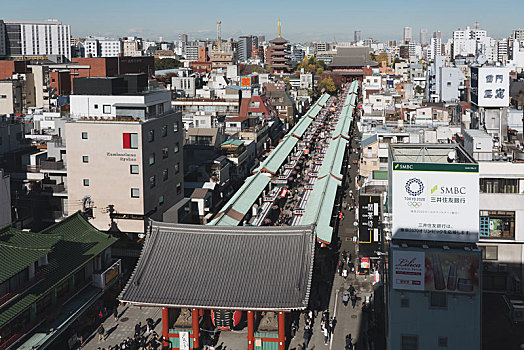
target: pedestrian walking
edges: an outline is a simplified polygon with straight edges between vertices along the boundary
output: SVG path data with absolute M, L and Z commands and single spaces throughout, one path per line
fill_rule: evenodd
M 352 304 L 352 308 L 354 309 L 356 305 L 357 299 L 356 295 L 352 295 L 351 298 Z
M 135 338 L 141 335 L 141 322 L 140 322 L 135 325 Z
M 309 343 L 312 335 L 312 333 L 311 329 L 309 329 L 304 332 L 304 349 L 307 349 Z
M 329 337 L 329 333 L 327 328 L 325 326 L 322 330 L 323 336 L 324 334 L 324 340 L 326 346 L 328 343 Z
M 152 318 L 147 318 L 146 321 L 147 327 L 147 331 L 148 333 L 152 331 L 154 327 L 154 322 Z
M 336 317 L 333 317 L 330 322 L 330 333 L 333 334 L 334 334 L 335 329 L 337 322 Z
M 353 346 L 351 334 L 348 334 L 346 337 L 346 345 L 345 349 L 348 350 L 353 350 Z
M 349 300 L 349 295 L 348 293 L 344 293 L 342 299 L 344 306 L 345 307 L 347 307 Z
M 98 334 L 98 341 L 103 340 L 101 341 L 105 341 L 105 330 L 102 323 L 101 325 L 100 323 L 100 325 L 97 332 Z
M 348 275 L 348 271 L 345 267 L 342 272 L 342 277 L 346 280 Z
M 115 322 L 118 321 L 118 311 L 116 306 L 115 306 L 113 314 Z

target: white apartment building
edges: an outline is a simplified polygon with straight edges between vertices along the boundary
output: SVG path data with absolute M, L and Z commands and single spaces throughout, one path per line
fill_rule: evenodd
M 141 40 L 133 39 L 128 38 L 128 39 L 123 41 L 123 56 L 129 57 L 133 57 L 142 56 L 143 54 L 142 48 L 142 44 Z
M 441 56 L 442 54 L 442 41 L 441 37 L 433 37 L 432 39 L 431 37 L 431 42 L 428 48 L 428 60 L 434 61 L 436 56 Z
M 484 267 L 483 276 L 483 290 L 510 293 L 522 293 L 522 280 L 524 271 L 524 162 L 480 161 L 479 164 L 480 184 L 480 238 L 479 245 L 483 252 Z
M 170 93 L 166 91 L 154 91 L 127 95 L 72 95 L 71 108 L 72 120 L 66 123 L 67 146 L 68 212 L 72 213 L 81 210 L 87 213 L 92 224 L 100 230 L 117 230 L 127 233 L 143 233 L 148 218 L 162 220 L 165 212 L 179 202 L 183 197 L 183 132 L 180 112 L 172 111 L 170 105 Z
M 123 53 L 123 46 L 122 41 L 118 39 L 97 38 L 92 37 L 85 40 L 85 57 L 117 57 Z
M 65 57 L 69 60 L 71 59 L 71 44 L 70 40 L 71 34 L 69 25 L 64 25 L 57 20 L 37 21 L 10 21 L 4 20 L 8 41 L 8 54 L 13 57 L 26 56 L 38 56 L 61 55 Z
M 471 29 L 468 27 L 464 30 L 458 30 L 453 32 L 453 58 L 460 56 L 466 57 L 469 56 L 475 56 L 477 52 L 477 42 L 483 38 L 487 38 L 487 31 L 483 30 L 475 29 Z

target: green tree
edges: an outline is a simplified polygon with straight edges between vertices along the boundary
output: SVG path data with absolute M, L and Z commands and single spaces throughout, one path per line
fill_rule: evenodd
M 178 68 L 182 66 L 181 62 L 175 59 L 171 58 L 163 58 L 165 59 L 161 59 L 155 60 L 155 70 L 161 70 Z
M 319 90 L 325 89 L 327 93 L 333 93 L 336 91 L 336 87 L 334 82 L 332 78 L 330 77 L 326 78 L 323 79 L 323 80 L 319 82 L 318 87 Z
M 392 67 L 394 68 L 396 63 L 400 63 L 402 61 L 397 57 L 395 57 L 392 63 Z

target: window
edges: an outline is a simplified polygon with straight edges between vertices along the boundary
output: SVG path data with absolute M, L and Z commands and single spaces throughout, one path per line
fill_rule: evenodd
M 489 90 L 485 90 L 484 98 L 492 98 L 493 96 L 492 90 L 488 89 Z
M 173 125 L 173 130 L 175 133 L 179 131 L 179 123 L 177 122 L 176 121 Z
M 162 158 L 164 159 L 168 158 L 169 151 L 170 150 L 166 147 L 162 149 Z
M 123 148 L 126 149 L 138 149 L 138 134 L 136 133 L 123 133 Z
M 251 102 L 250 104 L 250 108 L 259 108 L 260 106 L 260 102 Z
M 154 130 L 149 130 L 148 135 L 148 142 L 153 142 L 154 140 Z
M 519 179 L 514 179 L 492 178 L 480 178 L 480 192 L 485 193 L 513 193 L 517 194 L 520 193 L 519 184 Z
M 448 81 L 447 84 L 448 87 L 451 87 L 452 83 Z
M 162 128 L 162 137 L 166 137 L 167 135 L 167 129 L 168 131 L 167 125 L 164 125 Z
M 177 183 L 176 188 L 177 195 L 178 194 L 182 193 L 181 192 L 181 183 Z
M 133 174 L 139 174 L 139 166 L 137 165 L 130 165 L 130 173 Z
M 151 153 L 149 156 L 149 165 L 151 165 L 155 164 L 155 153 Z
M 447 349 L 448 345 L 448 339 L 447 337 L 443 337 L 439 336 L 438 339 L 438 347 L 446 347 Z
M 82 159 L 83 163 L 88 163 L 89 161 L 89 157 L 87 156 L 82 156 Z
M 131 197 L 134 198 L 139 198 L 139 189 L 137 188 L 131 188 Z
M 480 211 L 479 226 L 479 235 L 481 238 L 508 239 L 510 240 L 515 239 L 515 211 Z
M 168 179 L 168 169 L 164 169 L 166 170 L 163 170 L 163 181 L 169 180 Z
M 156 176 L 152 175 L 154 176 L 152 176 L 149 178 L 150 188 L 154 188 L 156 185 Z
M 86 132 L 82 132 L 81 136 L 82 134 L 82 139 L 88 139 L 88 133 Z
M 83 179 L 83 185 L 85 186 L 89 186 L 89 179 Z
M 430 292 L 430 306 L 436 308 L 447 308 L 447 294 L 443 292 Z
M 94 104 L 94 109 L 98 109 L 98 104 Z
M 487 261 L 488 260 L 494 261 L 498 260 L 498 246 L 481 246 L 482 255 L 482 259 Z
M 163 205 L 164 203 L 164 196 L 163 195 L 159 197 L 159 202 L 158 200 L 159 204 L 159 205 Z
M 109 105 L 103 105 L 103 113 L 106 114 L 110 114 L 111 112 L 111 106 Z
M 178 161 L 175 165 L 175 174 L 178 174 L 180 171 L 180 164 Z
M 401 335 L 401 350 L 418 350 L 418 336 L 416 335 Z
M 175 145 L 174 149 L 174 153 L 178 153 L 179 151 L 179 144 L 178 141 Z
M 409 299 L 406 297 L 401 297 L 400 304 L 401 308 L 409 308 Z

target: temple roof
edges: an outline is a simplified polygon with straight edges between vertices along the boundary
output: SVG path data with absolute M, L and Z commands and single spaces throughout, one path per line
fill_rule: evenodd
M 311 281 L 315 243 L 313 226 L 275 227 L 201 226 L 152 222 L 137 266 L 119 297 L 120 301 L 140 305 L 241 310 L 290 310 L 305 309 L 308 305 Z
M 269 41 L 272 44 L 285 44 L 289 43 L 289 41 L 282 37 L 277 37 Z

